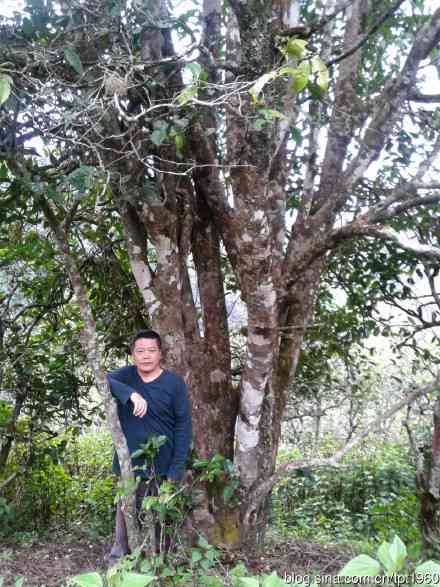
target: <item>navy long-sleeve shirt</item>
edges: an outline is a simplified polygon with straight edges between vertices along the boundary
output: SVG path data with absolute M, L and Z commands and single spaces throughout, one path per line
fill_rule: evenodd
M 126 438 L 130 455 L 153 436 L 165 435 L 168 441 L 161 446 L 153 462 L 155 475 L 168 477 L 175 480 L 181 480 L 183 476 L 191 442 L 191 411 L 184 380 L 179 376 L 167 370 L 163 370 L 157 378 L 150 382 L 144 382 L 139 375 L 135 365 L 130 365 L 108 373 L 107 376 L 111 391 L 118 401 L 118 413 L 122 429 Z M 147 412 L 143 417 L 133 416 L 133 404 L 129 399 L 131 394 L 136 391 L 148 402 Z M 133 468 L 145 465 L 145 460 L 141 457 L 132 459 Z M 152 473 L 151 467 L 144 471 L 135 470 L 135 475 L 145 477 Z M 116 454 L 113 463 L 113 472 L 120 473 L 119 463 Z

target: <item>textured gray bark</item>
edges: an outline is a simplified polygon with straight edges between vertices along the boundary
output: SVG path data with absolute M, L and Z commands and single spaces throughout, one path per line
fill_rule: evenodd
M 135 481 L 131 466 L 131 459 L 126 440 L 121 428 L 117 411 L 116 401 L 112 397 L 107 380 L 102 353 L 98 339 L 95 322 L 87 295 L 76 260 L 70 251 L 66 233 L 64 227 L 58 220 L 49 202 L 41 197 L 40 204 L 52 231 L 60 253 L 63 257 L 67 273 L 71 282 L 80 310 L 83 325 L 81 331 L 81 344 L 92 372 L 105 409 L 106 419 L 119 460 L 121 472 L 121 478 L 126 488 L 131 486 L 131 493 L 122 497 L 122 505 L 127 531 L 129 547 L 132 551 L 141 545 L 142 538 L 137 520 L 136 503 L 134 488 Z

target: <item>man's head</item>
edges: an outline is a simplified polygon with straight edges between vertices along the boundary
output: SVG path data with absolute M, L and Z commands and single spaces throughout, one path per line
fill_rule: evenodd
M 156 331 L 152 330 L 145 330 L 147 329 L 138 331 L 132 339 L 130 343 L 130 350 L 132 354 L 137 340 L 142 339 L 146 339 L 153 340 L 157 341 L 157 345 L 160 351 L 162 347 L 162 341 L 160 335 Z
M 143 375 L 147 377 L 159 375 L 161 370 L 160 365 L 162 344 L 160 335 L 156 332 L 152 330 L 140 330 L 133 338 L 130 346 L 133 362 L 141 376 Z

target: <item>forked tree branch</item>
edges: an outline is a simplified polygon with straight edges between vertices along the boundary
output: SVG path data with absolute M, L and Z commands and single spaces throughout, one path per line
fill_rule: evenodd
M 360 38 L 356 44 L 346 51 L 341 55 L 327 62 L 327 66 L 329 67 L 334 65 L 349 57 L 362 47 L 368 40 L 380 27 L 387 19 L 395 13 L 405 0 L 397 0 L 391 7 L 391 8 L 384 13 L 373 25 L 367 32 L 367 33 Z
M 275 472 L 272 476 L 257 486 L 251 493 L 249 497 L 249 504 L 244 516 L 244 522 L 249 523 L 251 517 L 258 509 L 275 484 L 281 479 L 287 476 L 292 472 L 300 469 L 330 466 L 337 467 L 344 456 L 374 431 L 387 420 L 393 416 L 404 407 L 410 405 L 418 398 L 434 392 L 440 389 L 440 375 L 438 375 L 434 381 L 429 385 L 419 387 L 409 395 L 393 405 L 387 410 L 375 419 L 366 425 L 362 431 L 356 435 L 338 451 L 330 457 L 319 459 L 300 459 L 282 464 Z

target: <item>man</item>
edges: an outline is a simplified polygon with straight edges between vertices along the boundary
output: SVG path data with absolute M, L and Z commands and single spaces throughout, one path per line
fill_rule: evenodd
M 191 413 L 186 386 L 182 378 L 161 366 L 161 354 L 162 342 L 159 334 L 152 330 L 142 330 L 135 335 L 130 347 L 133 364 L 110 372 L 107 376 L 111 391 L 118 401 L 118 413 L 122 429 L 125 436 L 130 454 L 134 452 L 152 436 L 166 435 L 167 442 L 161 446 L 152 464 L 146 464 L 142 457 L 132 458 L 132 466 L 137 468 L 134 474 L 142 479 L 138 487 L 138 498 L 152 491 L 153 477 L 178 482 L 183 478 L 187 458 L 191 442 Z M 110 555 L 110 564 L 128 552 L 128 542 L 124 519 L 120 502 L 117 506 L 115 539 Z M 116 453 L 113 463 L 113 471 L 119 473 L 119 464 Z

